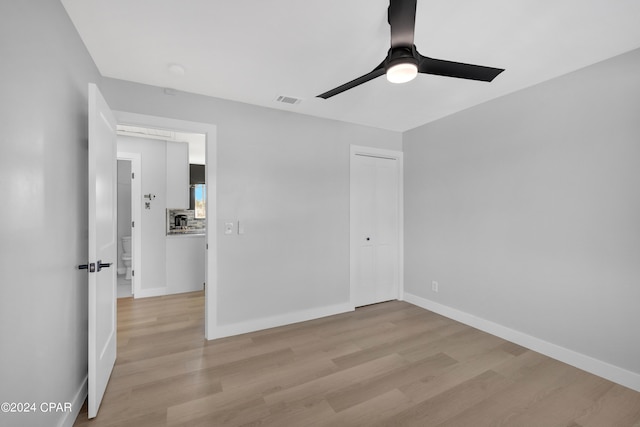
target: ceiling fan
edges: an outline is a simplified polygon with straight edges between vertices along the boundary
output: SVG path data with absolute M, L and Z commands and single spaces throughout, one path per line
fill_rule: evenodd
M 490 82 L 505 69 L 496 68 L 455 62 L 431 58 L 421 55 L 414 44 L 414 38 L 416 7 L 417 0 L 390 0 L 388 11 L 388 20 L 391 30 L 391 47 L 386 58 L 375 68 L 370 72 L 351 81 L 319 95 L 317 97 L 326 99 L 358 86 L 382 75 L 386 74 L 388 80 L 395 83 L 402 83 L 410 81 L 419 73 L 429 74 L 466 79 Z

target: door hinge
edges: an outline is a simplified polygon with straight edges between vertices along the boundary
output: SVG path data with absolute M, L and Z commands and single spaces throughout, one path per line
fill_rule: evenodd
M 131 272 L 132 277 L 133 276 L 135 276 L 135 272 L 133 269 Z
M 134 228 L 135 226 L 135 221 L 132 221 L 131 226 L 131 228 Z
M 208 245 L 207 243 L 205 249 L 208 250 Z
M 135 173 L 132 172 L 131 177 L 133 179 L 135 179 Z

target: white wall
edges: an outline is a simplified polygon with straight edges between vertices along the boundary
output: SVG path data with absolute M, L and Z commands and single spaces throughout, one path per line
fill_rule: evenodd
M 140 297 L 166 294 L 166 273 L 165 268 L 166 256 L 166 141 L 135 137 L 118 136 L 117 145 L 119 152 L 137 153 L 141 154 L 141 190 L 143 195 L 152 194 L 157 197 L 150 202 L 150 209 L 146 209 L 144 203 L 149 199 L 143 199 L 139 201 L 142 206 L 141 211 L 141 259 L 139 265 L 141 279 L 140 288 L 135 297 Z
M 87 271 L 76 270 L 79 263 L 87 263 L 87 86 L 89 82 L 100 83 L 101 78 L 59 0 L 0 1 L 0 55 L 3 65 L 0 69 L 0 197 L 6 221 L 0 232 L 0 402 L 73 402 L 79 410 L 86 391 L 87 357 Z M 76 414 L 39 412 L 30 414 L 0 414 L 0 426 L 41 426 L 72 425 Z
M 636 326 L 640 324 L 640 192 L 637 187 L 640 182 L 640 49 L 454 115 L 405 133 L 405 289 L 408 293 L 569 350 L 615 367 L 612 371 L 631 386 L 640 388 L 640 343 Z M 431 280 L 439 281 L 440 293 L 431 292 Z
M 214 204 L 218 215 L 218 325 L 241 325 L 233 331 L 267 325 L 274 317 L 294 319 L 302 313 L 317 313 L 327 308 L 343 308 L 349 301 L 349 145 L 354 144 L 401 150 L 401 134 L 397 133 L 190 94 L 165 95 L 160 88 L 105 78 L 102 90 L 112 109 L 217 125 L 218 164 L 217 199 Z M 245 234 L 228 236 L 221 233 L 224 222 L 237 220 L 244 224 Z

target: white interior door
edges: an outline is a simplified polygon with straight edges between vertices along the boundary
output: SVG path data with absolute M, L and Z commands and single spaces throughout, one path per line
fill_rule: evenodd
M 116 359 L 116 336 L 117 326 L 116 313 L 117 217 L 116 120 L 96 85 L 89 84 L 89 164 L 88 168 L 89 182 L 89 219 L 88 310 L 89 325 L 88 334 L 88 415 L 91 419 L 96 416 Z
M 361 306 L 399 298 L 400 260 L 400 158 L 390 155 L 354 152 L 351 159 L 352 259 L 352 300 L 355 306 Z

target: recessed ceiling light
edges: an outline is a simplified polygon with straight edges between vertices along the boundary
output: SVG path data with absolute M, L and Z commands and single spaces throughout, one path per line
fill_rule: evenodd
M 176 76 L 183 76 L 185 73 L 185 68 L 179 64 L 172 63 L 174 64 L 168 64 L 168 71 L 172 74 Z

